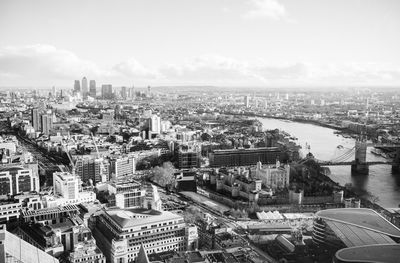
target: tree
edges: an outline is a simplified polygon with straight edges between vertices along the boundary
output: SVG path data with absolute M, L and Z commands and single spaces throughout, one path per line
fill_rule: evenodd
M 204 141 L 210 141 L 211 139 L 211 135 L 207 133 L 203 133 L 201 136 L 201 140 Z
M 152 181 L 153 181 L 163 187 L 172 186 L 174 185 L 175 181 L 174 171 L 174 167 L 172 163 L 170 162 L 164 162 L 162 166 L 157 166 L 152 169 Z

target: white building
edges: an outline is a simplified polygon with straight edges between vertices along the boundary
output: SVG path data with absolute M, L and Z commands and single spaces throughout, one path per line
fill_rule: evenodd
M 115 157 L 110 160 L 110 174 L 111 174 L 113 178 L 117 178 L 121 176 L 126 176 L 133 175 L 135 172 L 135 160 L 133 155 L 126 155 L 128 156 L 123 156 Z
M 53 181 L 54 195 L 43 196 L 42 200 L 45 207 L 52 207 L 63 206 L 71 204 L 89 203 L 93 203 L 96 199 L 96 194 L 92 191 L 81 191 L 81 180 L 74 175 L 67 172 L 54 172 L 53 175 Z
M 182 216 L 171 212 L 150 210 L 146 209 L 130 209 L 126 210 L 118 209 L 109 209 L 100 214 L 95 221 L 96 225 L 93 228 L 92 232 L 101 250 L 104 251 L 108 262 L 114 263 L 127 262 L 134 262 L 142 245 L 147 253 L 157 253 L 169 251 L 180 251 L 193 250 L 197 249 L 197 245 L 198 235 L 196 226 L 186 224 Z
M 53 174 L 53 181 L 54 193 L 68 199 L 75 199 L 78 197 L 79 191 L 79 178 L 74 175 L 67 172 L 56 172 L 54 173 Z
M 152 115 L 151 118 L 148 119 L 149 125 L 149 133 L 154 134 L 160 134 L 161 130 L 161 118 L 157 115 Z M 151 138 L 151 136 L 148 137 Z

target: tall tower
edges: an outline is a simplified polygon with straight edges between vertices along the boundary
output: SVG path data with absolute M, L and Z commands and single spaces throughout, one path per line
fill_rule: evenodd
M 51 134 L 50 133 L 50 131 L 53 127 L 53 121 L 52 116 L 48 114 L 45 114 L 41 116 L 42 128 L 42 132 L 47 135 Z
M 250 107 L 250 98 L 247 94 L 244 98 L 244 103 L 246 108 Z
M 151 88 L 149 85 L 147 88 L 147 97 L 150 97 L 151 95 Z
M 88 93 L 88 87 L 87 78 L 85 77 L 83 77 L 82 82 L 82 97 L 85 97 L 83 98 L 87 97 Z
M 96 96 L 96 81 L 94 80 L 90 80 L 89 89 L 89 96 L 93 97 L 94 99 Z
M 79 80 L 75 80 L 74 85 L 74 92 L 80 92 L 81 90 L 80 81 Z
M 31 117 L 32 125 L 35 130 L 35 132 L 39 131 L 40 129 L 40 124 L 41 122 L 39 109 L 36 108 L 31 110 Z

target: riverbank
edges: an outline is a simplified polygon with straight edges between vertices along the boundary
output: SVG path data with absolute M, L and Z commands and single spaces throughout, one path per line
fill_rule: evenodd
M 311 124 L 344 132 L 352 133 L 348 129 L 344 128 L 343 127 L 328 123 L 324 123 L 320 121 L 300 118 L 293 118 L 282 116 L 277 116 L 264 114 L 246 113 L 240 113 L 242 114 L 236 113 L 228 112 L 224 112 L 222 113 L 227 115 L 242 116 L 253 117 L 266 118 L 275 119 L 287 121 L 292 121 L 302 123 Z

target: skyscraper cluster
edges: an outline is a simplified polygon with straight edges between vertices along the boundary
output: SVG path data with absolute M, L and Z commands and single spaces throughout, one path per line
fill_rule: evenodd
M 82 98 L 87 99 L 88 96 L 95 98 L 96 96 L 96 81 L 94 80 L 90 80 L 88 86 L 88 81 L 86 77 L 83 77 L 82 81 L 80 82 L 79 80 L 75 80 L 74 85 L 74 93 L 80 93 L 82 97 Z

